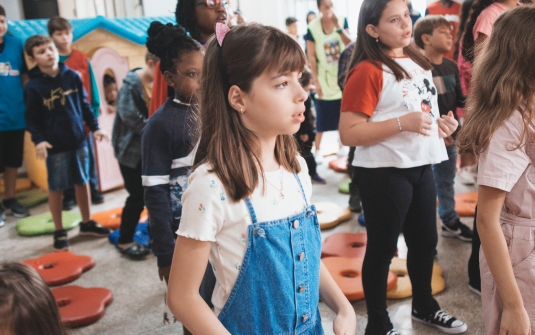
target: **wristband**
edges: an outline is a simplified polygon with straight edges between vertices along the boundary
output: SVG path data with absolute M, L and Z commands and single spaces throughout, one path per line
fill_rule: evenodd
M 343 29 L 341 28 L 340 28 L 335 31 L 339 34 L 342 34 L 343 33 Z
M 399 117 L 396 117 L 399 130 L 399 132 L 402 132 L 402 129 Z

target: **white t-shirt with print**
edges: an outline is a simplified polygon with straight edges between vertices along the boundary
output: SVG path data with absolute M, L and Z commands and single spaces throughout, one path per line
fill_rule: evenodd
M 209 260 L 213 268 L 216 279 L 216 284 L 212 298 L 215 312 L 217 316 L 226 302 L 237 279 L 247 247 L 248 228 L 252 221 L 245 201 L 233 202 L 227 195 L 223 185 L 215 173 L 209 172 L 210 167 L 207 163 L 196 168 L 189 178 L 189 185 L 182 198 L 183 205 L 181 222 L 177 234 L 181 236 L 198 240 L 213 242 L 210 253 Z M 282 168 L 276 171 L 265 173 L 266 181 L 266 193 L 262 195 L 262 180 L 250 198 L 259 223 L 281 219 L 300 213 L 305 209 L 306 205 L 302 195 L 301 189 L 294 174 Z M 309 203 L 312 191 L 312 187 L 306 163 L 302 157 L 298 157 L 302 172 L 298 174 L 304 190 L 306 198 Z M 280 196 L 281 177 L 282 179 L 284 199 Z
M 342 112 L 360 112 L 369 116 L 368 122 L 378 122 L 402 116 L 415 111 L 429 113 L 433 121 L 429 137 L 412 132 L 403 131 L 383 141 L 367 146 L 357 146 L 352 165 L 369 168 L 385 167 L 408 168 L 432 164 L 436 164 L 448 159 L 444 141 L 439 135 L 437 120 L 440 116 L 437 99 L 437 91 L 434 84 L 431 71 L 422 68 L 410 58 L 393 58 L 399 64 L 412 76 L 399 81 L 383 63 L 382 70 L 369 61 L 362 61 L 348 73 L 342 103 Z

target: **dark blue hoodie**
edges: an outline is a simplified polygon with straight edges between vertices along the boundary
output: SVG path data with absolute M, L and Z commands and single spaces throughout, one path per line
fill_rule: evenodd
M 51 77 L 41 72 L 38 65 L 28 72 L 30 79 L 25 88 L 26 118 L 27 128 L 30 132 L 35 145 L 45 141 L 51 144 L 52 148 L 48 150 L 49 154 L 75 150 L 81 147 L 86 137 L 84 126 L 84 120 L 89 129 L 93 132 L 99 129 L 97 120 L 93 114 L 90 106 L 86 101 L 86 95 L 79 75 L 66 67 L 63 63 L 59 63 L 59 73 L 55 77 Z

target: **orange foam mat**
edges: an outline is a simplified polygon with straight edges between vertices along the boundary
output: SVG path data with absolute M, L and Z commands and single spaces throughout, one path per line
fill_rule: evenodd
M 92 219 L 97 222 L 102 226 L 111 229 L 115 230 L 120 228 L 121 220 L 123 209 L 123 207 L 119 207 L 107 211 L 96 213 L 92 215 Z M 148 222 L 148 212 L 146 207 L 141 214 L 139 222 Z
M 95 264 L 93 258 L 89 256 L 78 255 L 71 252 L 64 251 L 66 252 L 53 252 L 34 259 L 24 260 L 23 263 L 28 265 L 35 269 L 49 286 L 54 286 L 68 283 L 80 277 L 82 273 L 92 268 Z
M 362 284 L 362 270 L 363 258 L 333 257 L 321 259 L 335 281 L 349 301 L 354 301 L 364 299 L 364 292 Z M 393 289 L 397 282 L 397 277 L 393 272 L 389 272 L 387 283 L 387 290 Z
M 345 156 L 333 160 L 329 162 L 329 167 L 334 170 L 338 172 L 348 173 L 348 168 L 347 157 Z
M 367 233 L 337 233 L 326 238 L 322 245 L 322 257 L 358 257 L 363 258 L 365 254 L 367 242 Z
M 72 327 L 78 327 L 88 325 L 100 319 L 104 314 L 106 306 L 114 299 L 111 291 L 105 288 L 86 288 L 72 285 L 70 286 L 65 286 L 53 289 L 52 293 L 58 305 L 62 322 L 67 326 Z

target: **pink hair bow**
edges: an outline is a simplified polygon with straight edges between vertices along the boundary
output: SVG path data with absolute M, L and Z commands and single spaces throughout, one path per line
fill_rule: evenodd
M 218 42 L 221 48 L 224 39 L 226 35 L 230 30 L 230 28 L 225 24 L 223 24 L 219 22 L 216 23 L 215 31 L 216 37 Z

